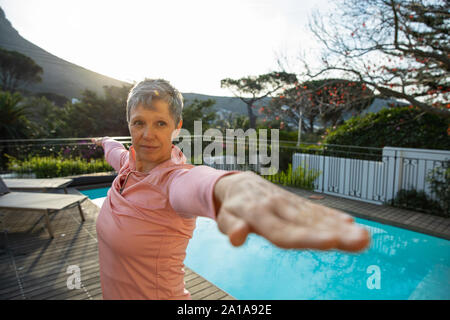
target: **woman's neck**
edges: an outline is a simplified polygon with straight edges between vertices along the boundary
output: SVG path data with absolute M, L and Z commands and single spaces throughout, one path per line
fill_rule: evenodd
M 170 156 L 165 159 L 159 162 L 150 162 L 142 161 L 136 157 L 135 163 L 136 167 L 136 171 L 143 173 L 148 173 L 154 168 L 160 164 L 170 159 L 171 158 Z

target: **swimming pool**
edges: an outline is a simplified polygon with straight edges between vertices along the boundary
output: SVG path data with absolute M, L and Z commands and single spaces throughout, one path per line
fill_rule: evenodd
M 243 246 L 236 248 L 229 243 L 228 238 L 218 230 L 214 220 L 199 217 L 197 221 L 197 227 L 187 249 L 185 265 L 237 299 L 284 299 L 288 300 L 307 299 L 353 299 L 357 300 L 376 299 L 402 300 L 407 299 L 450 299 L 450 241 L 400 228 L 362 219 L 355 218 L 355 222 L 368 229 L 372 237 L 370 248 L 365 252 L 358 254 L 345 253 L 337 251 L 290 250 L 280 249 L 258 235 L 251 234 Z M 109 188 L 81 191 L 100 206 Z

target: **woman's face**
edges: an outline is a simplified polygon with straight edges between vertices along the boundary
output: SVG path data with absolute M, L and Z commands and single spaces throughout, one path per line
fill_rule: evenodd
M 181 128 L 182 122 L 181 120 L 177 128 L 170 113 L 168 104 L 165 101 L 156 99 L 152 101 L 153 110 L 147 109 L 139 105 L 131 110 L 130 117 L 129 128 L 136 157 L 136 168 L 138 171 L 147 172 L 160 163 L 171 158 L 172 142 L 172 136 L 175 130 Z

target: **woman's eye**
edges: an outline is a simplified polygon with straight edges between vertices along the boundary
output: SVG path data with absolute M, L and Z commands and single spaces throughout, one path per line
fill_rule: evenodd
M 158 124 L 160 126 L 164 126 L 167 124 L 163 121 L 159 121 Z
M 139 126 L 143 124 L 143 122 L 139 120 L 137 120 L 133 122 L 133 125 L 135 125 Z

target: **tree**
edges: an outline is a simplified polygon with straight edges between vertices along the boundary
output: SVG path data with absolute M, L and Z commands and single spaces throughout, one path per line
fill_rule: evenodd
M 317 38 L 326 47 L 322 59 L 323 64 L 317 69 L 310 69 L 305 62 L 306 75 L 310 78 L 316 78 L 330 74 L 341 74 L 342 77 L 363 83 L 380 96 L 406 100 L 413 106 L 420 108 L 424 112 L 432 112 L 447 118 L 450 118 L 449 91 L 449 79 L 448 74 L 450 67 L 449 47 L 450 39 L 448 28 L 450 16 L 449 11 L 449 2 L 444 0 L 429 1 L 425 0 L 339 0 L 326 21 L 317 11 L 312 17 L 310 28 Z
M 42 81 L 41 76 L 43 72 L 43 69 L 27 56 L 15 51 L 10 51 L 0 48 L 0 79 L 2 90 L 14 92 L 21 84 L 26 85 L 30 83 Z
M 354 111 L 359 112 L 368 107 L 373 101 L 373 92 L 363 84 L 342 79 L 325 79 L 308 81 L 293 87 L 285 90 L 272 100 L 268 108 L 264 109 L 265 113 L 272 113 L 283 117 L 286 113 L 291 117 L 298 121 L 302 121 L 301 126 L 304 132 L 314 133 L 314 127 L 317 120 L 321 120 L 325 125 L 329 123 L 334 126 L 341 120 L 344 112 L 349 111 Z
M 207 130 L 216 118 L 215 112 L 211 111 L 212 106 L 215 104 L 215 100 L 211 99 L 206 100 L 202 101 L 194 98 L 193 102 L 183 108 L 182 116 L 183 122 L 183 128 L 187 130 L 192 134 L 194 134 L 194 120 L 202 121 L 202 130 Z
M 422 112 L 420 109 L 409 106 L 392 108 L 386 108 L 376 113 L 369 113 L 363 116 L 353 117 L 347 120 L 340 126 L 335 129 L 328 127 L 323 143 L 331 145 L 347 145 L 364 147 L 381 148 L 386 146 L 406 148 L 450 150 L 450 140 L 448 137 L 448 120 L 435 114 L 429 113 L 424 114 L 420 117 L 418 117 Z
M 67 109 L 65 106 L 58 106 L 44 96 L 40 97 L 34 96 L 25 100 L 23 105 L 25 109 L 29 111 L 29 119 L 33 124 L 35 128 L 35 136 L 41 138 L 46 138 L 69 137 L 71 132 L 71 128 L 75 122 L 71 119 L 68 118 Z M 70 104 L 67 100 L 66 104 Z
M 295 74 L 284 72 L 273 72 L 257 76 L 250 76 L 241 78 L 236 80 L 228 78 L 221 80 L 221 88 L 229 88 L 235 96 L 241 99 L 247 106 L 250 128 L 256 128 L 256 117 L 253 112 L 252 108 L 256 108 L 254 104 L 258 101 L 263 99 L 276 93 L 280 90 L 297 82 L 297 78 Z
M 38 98 L 45 98 L 49 101 L 55 104 L 56 106 L 63 107 L 66 103 L 70 101 L 67 97 L 51 92 L 40 92 L 33 95 Z
M 15 139 L 26 138 L 30 132 L 31 126 L 27 116 L 26 108 L 19 103 L 22 101 L 22 96 L 17 92 L 13 94 L 9 92 L 0 92 L 0 135 L 2 139 Z
M 215 128 L 222 130 L 223 133 L 226 134 L 226 129 L 242 129 L 246 132 L 249 127 L 249 120 L 247 116 L 243 115 L 237 115 L 230 113 L 222 119 L 216 121 L 215 124 Z
M 120 87 L 112 86 L 104 86 L 104 97 L 100 97 L 93 91 L 87 89 L 82 94 L 81 101 L 72 105 L 68 108 L 69 118 L 75 120 L 76 126 L 73 126 L 73 135 L 78 137 L 95 136 L 128 136 L 129 132 L 126 120 L 126 103 L 129 90 L 132 86 L 124 86 Z

